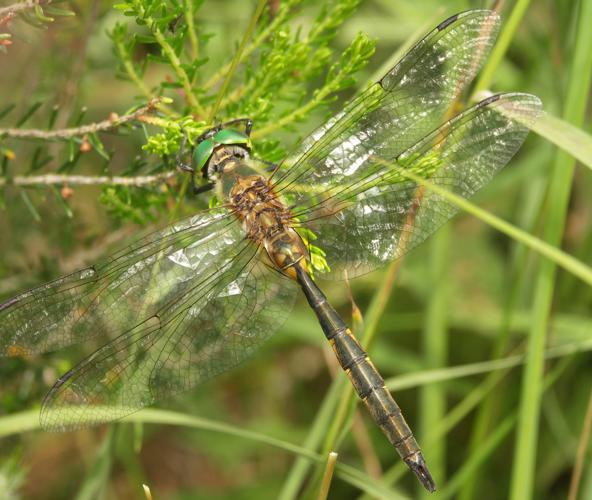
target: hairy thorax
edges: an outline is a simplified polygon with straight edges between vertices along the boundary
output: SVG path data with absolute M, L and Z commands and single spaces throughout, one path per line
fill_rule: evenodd
M 305 268 L 308 254 L 302 239 L 292 227 L 293 219 L 288 207 L 277 197 L 265 176 L 251 175 L 244 177 L 237 176 L 236 181 L 228 196 L 230 207 L 242 223 L 247 237 L 259 246 L 262 244 L 275 267 L 285 274 L 295 279 L 296 275 L 294 267 L 297 263 Z

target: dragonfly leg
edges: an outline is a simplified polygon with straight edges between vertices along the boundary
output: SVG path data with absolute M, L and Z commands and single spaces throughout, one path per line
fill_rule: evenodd
M 181 129 L 183 136 L 180 146 L 178 150 L 175 158 L 176 166 L 179 171 L 186 172 L 196 172 L 192 165 L 185 162 L 184 157 L 186 153 L 186 146 L 188 139 L 188 135 L 185 129 Z
M 238 118 L 219 124 L 216 128 L 220 130 L 239 123 L 245 123 L 245 135 L 250 138 L 253 124 L 253 120 L 249 118 Z

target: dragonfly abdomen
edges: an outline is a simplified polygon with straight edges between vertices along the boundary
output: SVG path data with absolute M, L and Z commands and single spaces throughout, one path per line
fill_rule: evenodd
M 398 406 L 386 388 L 384 380 L 368 357 L 367 353 L 362 348 L 349 329 L 346 328 L 335 335 L 330 341 L 332 347 L 342 367 L 348 376 L 357 393 L 367 407 L 373 418 L 378 424 L 389 440 L 395 447 L 400 456 L 404 459 L 420 450 L 418 445 Z
M 396 402 L 386 387 L 384 380 L 348 327 L 304 269 L 296 265 L 297 277 L 310 305 L 316 313 L 322 328 L 341 366 L 348 376 L 358 395 L 368 409 L 370 414 L 402 458 L 429 491 L 435 491 L 435 484 L 428 470 L 420 449 Z

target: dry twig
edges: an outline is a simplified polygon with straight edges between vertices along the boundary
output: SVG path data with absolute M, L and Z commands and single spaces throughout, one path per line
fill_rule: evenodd
M 173 170 L 165 173 L 153 175 L 129 177 L 121 176 L 96 176 L 68 175 L 50 174 L 35 176 L 17 176 L 10 178 L 0 178 L 0 186 L 7 185 L 27 186 L 40 185 L 109 185 L 132 186 L 137 187 L 164 182 L 179 173 Z
M 0 137 L 5 137 L 23 139 L 27 139 L 31 138 L 47 140 L 62 139 L 67 139 L 76 136 L 82 136 L 100 131 L 111 130 L 125 123 L 137 120 L 142 120 L 143 115 L 154 111 L 157 106 L 163 99 L 158 97 L 151 100 L 144 106 L 131 113 L 121 116 L 114 114 L 101 122 L 93 123 L 78 127 L 46 131 L 47 130 L 10 128 L 0 129 Z

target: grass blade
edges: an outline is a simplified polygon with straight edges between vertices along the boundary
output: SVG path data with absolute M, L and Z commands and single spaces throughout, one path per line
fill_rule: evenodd
M 473 95 L 479 92 L 487 89 L 491 86 L 493 77 L 496 72 L 510 45 L 525 13 L 530 3 L 529 0 L 517 0 L 514 5 L 511 14 L 503 24 L 500 34 L 494 47 L 474 87 Z
M 423 350 L 426 361 L 426 369 L 437 369 L 446 366 L 448 354 L 447 312 L 448 308 L 448 281 L 446 277 L 448 273 L 449 247 L 451 236 L 451 230 L 448 224 L 437 233 L 431 243 L 430 261 L 430 280 L 434 285 L 427 306 L 425 322 L 423 330 Z M 420 398 L 421 415 L 420 436 L 426 435 L 446 415 L 446 392 L 444 383 L 427 384 L 423 389 Z M 429 448 L 423 450 L 424 455 L 431 472 L 437 483 L 441 484 L 445 482 L 446 470 L 446 440 L 442 439 Z M 421 498 L 428 499 L 432 495 L 424 490 L 419 490 Z
M 510 500 L 525 500 L 533 497 L 541 397 L 541 387 L 543 380 L 544 350 L 556 279 L 556 264 L 562 265 L 557 260 L 541 260 L 534 288 L 533 317 L 529 338 L 527 363 L 524 368 L 522 383 L 519 416 L 510 491 Z M 564 111 L 564 119 L 576 125 L 581 124 L 584 116 L 592 71 L 592 32 L 589 28 L 589 20 L 592 16 L 592 0 L 583 0 L 573 12 L 578 28 L 568 82 L 567 100 Z M 549 180 L 548 205 L 548 218 L 545 225 L 544 238 L 546 245 L 558 247 L 562 239 L 575 166 L 575 160 L 563 151 L 558 151 L 555 159 L 553 172 Z M 592 284 L 587 278 L 587 284 Z
M 325 458 L 321 455 L 294 444 L 243 428 L 202 418 L 165 410 L 153 409 L 144 409 L 121 420 L 121 422 L 137 422 L 181 426 L 223 433 L 245 439 L 254 440 L 300 456 L 318 464 L 325 464 Z M 343 464 L 336 464 L 336 474 L 343 480 L 355 486 L 366 493 L 377 498 L 407 500 L 407 498 L 361 471 Z M 27 412 L 16 413 L 6 417 L 0 417 L 0 437 L 40 429 L 38 410 L 32 410 Z
M 584 165 L 592 169 L 592 136 L 579 128 L 566 121 L 545 112 L 539 118 L 530 128 L 542 137 L 553 143 L 568 153 Z
M 326 463 L 321 485 L 317 499 L 320 500 L 326 500 L 328 495 L 338 455 L 338 454 L 334 452 L 330 452 Z
M 317 413 L 315 419 L 307 436 L 303 443 L 303 447 L 312 452 L 319 448 L 323 439 L 332 419 L 344 386 L 348 381 L 343 377 L 337 377 L 332 383 L 324 398 L 320 409 Z M 310 467 L 310 461 L 302 457 L 297 457 L 289 472 L 278 496 L 278 500 L 290 500 L 298 497 L 298 494 L 304 483 Z
M 103 497 L 108 483 L 108 479 L 112 466 L 112 456 L 114 439 L 116 428 L 112 426 L 104 437 L 102 442 L 97 452 L 95 460 L 86 475 L 79 491 L 74 500 L 91 500 Z
M 221 102 L 227 91 L 231 80 L 242 56 L 246 46 L 257 24 L 257 22 L 262 13 L 264 8 L 267 4 L 267 0 L 259 0 L 257 7 L 244 34 L 242 41 L 233 59 L 230 67 L 226 75 L 221 88 L 218 93 L 216 101 L 214 105 L 211 109 L 208 116 L 208 122 L 212 124 L 220 107 Z

